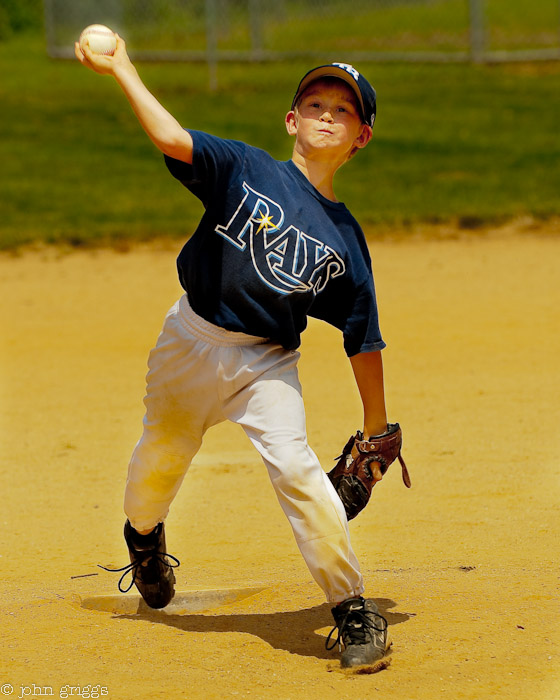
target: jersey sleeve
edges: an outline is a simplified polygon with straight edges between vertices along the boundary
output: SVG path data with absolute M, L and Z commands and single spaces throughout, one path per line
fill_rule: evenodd
M 364 352 L 371 352 L 381 350 L 387 346 L 382 337 L 379 325 L 379 318 L 373 279 L 371 278 L 358 287 L 350 286 L 344 283 L 331 285 L 325 292 L 317 296 L 309 312 L 310 316 L 323 320 L 342 331 L 345 351 L 348 357 Z
M 382 350 L 386 345 L 381 335 L 378 311 L 373 279 L 371 279 L 369 284 L 362 285 L 356 292 L 353 305 L 342 329 L 344 338 L 344 345 L 346 353 L 349 357 L 362 352 L 370 352 Z
M 193 162 L 190 164 L 164 155 L 165 162 L 171 174 L 196 196 L 207 209 L 216 196 L 223 193 L 224 189 L 235 175 L 242 169 L 246 153 L 247 144 L 237 141 L 227 140 L 198 131 L 188 130 L 193 140 Z

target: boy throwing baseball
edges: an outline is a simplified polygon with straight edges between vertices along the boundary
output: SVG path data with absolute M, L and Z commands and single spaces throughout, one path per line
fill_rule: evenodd
M 114 56 L 99 56 L 76 45 L 77 60 L 98 73 L 112 75 L 120 85 L 146 133 L 165 156 L 170 173 L 204 203 L 205 214 L 178 257 L 178 273 L 185 294 L 168 312 L 161 334 L 149 358 L 143 434 L 131 457 L 125 495 L 125 538 L 130 552 L 132 579 L 148 605 L 155 608 L 166 606 L 174 595 L 176 559 L 167 554 L 163 521 L 208 427 L 227 419 L 240 424 L 261 456 L 309 570 L 333 607 L 336 641 L 342 650 L 342 667 L 386 665 L 389 646 L 387 624 L 373 600 L 363 599 L 364 582 L 350 542 L 346 509 L 307 441 L 304 409 L 297 371 L 299 338 L 310 315 L 340 328 L 364 407 L 363 435 L 381 438 L 389 432 L 385 406 L 381 352 L 385 345 L 380 333 L 371 264 L 364 236 L 356 220 L 333 193 L 333 178 L 338 169 L 371 140 L 376 108 L 375 90 L 351 65 L 333 64 L 313 69 L 303 77 L 285 121 L 287 130 L 294 139 L 292 160 L 279 163 L 265 152 L 245 144 L 182 128 L 144 86 L 127 54 L 124 41 L 118 36 Z M 384 471 L 376 469 L 373 484 Z

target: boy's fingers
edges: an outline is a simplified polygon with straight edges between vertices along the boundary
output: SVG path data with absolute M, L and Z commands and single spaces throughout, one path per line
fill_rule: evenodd
M 84 56 L 83 64 L 90 68 L 96 72 L 102 74 L 111 73 L 111 61 L 113 60 L 113 56 L 109 56 L 101 54 L 97 54 L 93 52 L 87 40 L 85 41 L 82 52 Z
M 75 42 L 75 54 L 77 59 L 84 65 L 88 66 L 88 62 L 78 42 Z
M 112 73 L 116 64 L 115 60 L 119 54 L 118 58 L 119 62 L 123 60 L 123 55 L 126 56 L 126 48 L 124 40 L 117 34 L 117 45 L 113 55 L 96 54 L 92 50 L 87 39 L 81 44 L 75 41 L 75 54 L 77 58 L 83 65 L 97 73 L 104 74 Z
M 93 53 L 89 45 L 89 40 L 86 36 L 86 39 L 83 45 L 82 51 L 87 59 L 90 60 L 93 55 Z
M 89 49 L 88 45 L 84 45 L 84 51 L 80 46 L 80 45 L 77 41 L 75 44 L 75 54 L 77 59 L 85 66 L 90 69 L 95 70 L 93 66 L 89 60 L 86 54 Z
M 126 50 L 126 46 L 125 41 L 121 38 L 119 34 L 115 33 L 116 41 L 117 42 L 114 54 L 115 55 L 121 52 L 125 52 Z

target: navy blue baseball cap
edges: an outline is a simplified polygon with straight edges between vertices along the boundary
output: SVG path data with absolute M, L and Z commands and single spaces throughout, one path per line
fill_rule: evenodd
M 363 122 L 373 127 L 376 115 L 376 92 L 364 76 L 359 73 L 352 65 L 344 63 L 336 63 L 319 66 L 309 71 L 302 79 L 295 94 L 292 104 L 292 109 L 294 109 L 296 102 L 305 89 L 314 81 L 326 77 L 334 77 L 342 80 L 348 84 L 353 90 L 357 96 L 359 105 L 361 109 Z

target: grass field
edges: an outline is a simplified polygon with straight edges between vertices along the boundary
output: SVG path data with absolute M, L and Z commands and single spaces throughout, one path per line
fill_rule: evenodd
M 557 132 L 560 109 L 560 64 L 495 66 L 360 64 L 378 91 L 378 116 L 372 144 L 340 172 L 336 191 L 367 229 L 429 221 L 458 221 L 468 225 L 523 216 L 542 218 L 560 215 L 560 140 Z M 113 80 L 86 71 L 78 63 L 48 60 L 41 37 L 19 37 L 0 43 L 0 99 L 2 107 L 0 190 L 0 247 L 7 249 L 33 241 L 87 243 L 149 238 L 159 235 L 186 237 L 193 229 L 202 211 L 200 204 L 169 177 L 159 155 L 140 128 Z M 183 125 L 247 141 L 282 159 L 290 158 L 291 146 L 282 122 L 296 84 L 309 63 L 219 66 L 219 91 L 210 93 L 205 65 L 169 64 L 139 64 L 138 69 L 148 86 Z

